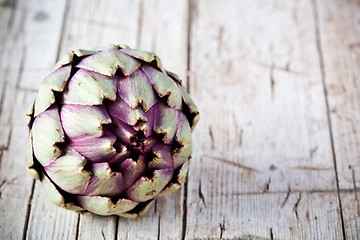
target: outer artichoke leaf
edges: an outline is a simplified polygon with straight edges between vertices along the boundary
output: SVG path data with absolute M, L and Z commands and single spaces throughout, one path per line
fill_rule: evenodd
M 119 50 L 133 57 L 138 59 L 149 63 L 155 60 L 155 54 L 151 52 L 148 52 L 140 50 L 133 49 L 127 48 L 129 49 L 123 49 Z
M 82 49 L 78 49 L 72 52 L 78 57 L 82 57 L 94 54 L 95 53 L 99 51 L 95 50 L 90 50 Z
M 46 165 L 61 155 L 61 149 L 55 144 L 57 143 L 64 142 L 64 134 L 63 130 L 61 126 L 59 114 L 57 108 L 53 107 L 44 112 L 35 118 L 32 128 L 33 148 L 34 154 L 36 158 L 42 165 Z
M 40 87 L 35 103 L 35 116 L 37 116 L 41 113 L 43 112 L 51 106 L 55 101 L 55 97 L 53 91 L 63 92 L 61 91 L 63 91 L 71 72 L 71 66 L 65 66 L 56 70 L 46 77 L 44 81 Z
M 175 141 L 180 144 L 180 148 L 175 150 L 173 154 L 175 164 L 175 168 L 177 168 L 183 164 L 190 156 L 192 153 L 192 144 L 191 129 L 188 121 L 184 113 L 180 112 L 179 115 L 179 125 L 177 130 L 175 134 Z
M 66 65 L 72 62 L 74 57 L 74 52 L 72 51 L 70 52 L 69 52 L 65 54 L 58 60 L 53 69 L 53 71 L 54 71 L 60 68 L 61 67 Z
M 95 106 L 80 105 L 70 104 L 66 104 L 62 106 L 60 113 L 62 124 L 65 132 L 70 139 L 77 138 L 99 137 L 103 135 L 103 131 L 102 124 L 107 124 L 111 123 L 111 119 L 103 105 Z
M 116 101 L 112 102 L 108 104 L 108 110 L 112 117 L 114 117 L 124 122 L 129 125 L 134 126 L 139 120 L 146 121 L 146 118 L 144 112 L 141 108 L 132 109 L 127 103 L 120 98 L 117 98 Z
M 74 75 L 71 79 L 68 84 L 67 90 L 63 93 L 63 103 L 70 104 L 93 105 L 99 105 L 103 103 L 104 97 L 113 101 L 116 99 L 116 92 L 117 78 L 111 78 L 104 75 L 89 71 L 84 69 L 79 69 Z
M 123 73 L 126 76 L 130 75 L 140 67 L 140 62 L 131 57 L 124 53 L 118 50 L 109 50 L 107 51 L 99 52 L 84 58 L 80 62 L 77 66 L 78 68 L 82 68 L 93 71 L 103 74 L 107 76 L 114 76 L 117 70 L 120 69 Z
M 57 206 L 60 206 L 64 204 L 65 203 L 65 199 L 64 198 L 61 194 L 56 188 L 55 186 L 51 181 L 45 174 L 42 180 L 43 181 L 41 181 L 47 195 L 51 201 L 51 202 Z
M 104 128 L 104 132 L 103 136 L 95 138 L 89 137 L 91 138 L 79 138 L 81 139 L 76 138 L 71 141 L 69 145 L 82 155 L 92 162 L 102 162 L 110 160 L 116 153 L 116 149 L 113 146 L 116 140 L 116 136 L 112 134 L 109 130 L 105 129 Z
M 125 191 L 126 196 L 130 199 L 134 201 L 144 202 L 145 201 L 155 198 L 168 183 L 171 179 L 173 175 L 173 169 L 158 169 L 160 170 L 155 170 L 153 175 L 151 179 L 148 178 L 144 176 L 137 180 L 131 187 L 126 190 Z
M 154 131 L 159 134 L 164 134 L 164 136 L 163 141 L 167 144 L 171 143 L 175 135 L 175 133 L 177 129 L 179 121 L 179 111 L 176 109 L 167 107 L 166 105 L 162 103 L 158 103 L 158 104 L 154 106 L 154 115 L 156 116 L 154 122 Z
M 130 200 L 128 199 L 120 199 L 115 203 L 117 204 L 113 204 L 110 198 L 106 197 L 96 196 L 77 196 L 77 199 L 79 203 L 82 207 L 90 212 L 100 215 L 106 216 L 111 215 L 118 215 L 125 212 L 129 211 L 135 208 L 138 203 Z
M 158 197 L 162 197 L 170 194 L 178 190 L 185 181 L 189 166 L 189 160 L 186 160 L 182 167 L 181 168 L 177 176 L 177 183 L 172 183 L 161 191 L 158 196 Z
M 53 71 L 61 67 L 71 63 L 73 62 L 74 56 L 75 54 L 77 57 L 81 57 L 93 54 L 97 52 L 95 49 L 95 51 L 91 50 L 77 49 L 77 50 L 69 52 L 65 54 L 58 60 L 53 69 Z
M 96 49 L 99 51 L 103 51 L 114 50 L 118 50 L 119 48 L 119 46 L 114 44 L 109 44 L 107 45 Z
M 65 191 L 74 194 L 84 194 L 88 186 L 92 174 L 84 169 L 86 162 L 85 158 L 68 146 L 65 150 L 65 154 L 44 167 L 45 171 L 53 182 L 59 187 Z
M 33 101 L 32 100 L 28 106 L 27 106 L 25 119 L 25 123 L 28 127 L 29 131 L 31 130 L 31 127 L 34 116 L 34 112 L 35 98 Z
M 170 145 L 162 144 L 161 143 L 152 147 L 152 151 L 155 156 L 152 161 L 149 162 L 148 165 L 149 168 L 155 169 L 174 168 L 174 163 L 173 158 L 171 152 L 171 147 Z
M 78 206 L 76 206 L 72 203 L 65 203 L 65 199 L 64 198 L 61 194 L 56 188 L 49 178 L 45 175 L 44 174 L 44 178 L 42 180 L 42 184 L 44 188 L 47 195 L 51 202 L 57 206 L 63 207 L 63 208 L 79 212 L 83 212 L 85 210 L 84 209 Z
M 180 79 L 179 75 L 176 74 L 170 71 L 166 71 L 166 74 L 171 77 L 171 78 L 177 82 L 181 85 L 182 84 L 182 80 Z
M 91 171 L 93 174 L 85 192 L 85 196 L 86 195 L 94 196 L 92 195 L 108 196 L 110 197 L 119 195 L 124 189 L 124 183 L 122 174 L 119 172 L 113 172 L 110 168 L 109 164 L 106 161 L 101 163 L 96 163 L 92 165 Z
M 144 72 L 139 69 L 128 77 L 120 78 L 118 85 L 118 94 L 131 108 L 136 109 L 140 103 L 146 113 L 156 102 L 155 93 L 150 81 L 147 78 Z
M 181 92 L 182 98 L 184 102 L 187 106 L 189 110 L 194 116 L 191 120 L 190 118 L 189 121 L 191 124 L 191 129 L 193 130 L 198 122 L 199 120 L 199 112 L 197 107 L 194 102 L 191 98 L 187 91 L 180 85 L 178 83 L 178 86 Z
M 36 169 L 33 168 L 34 164 L 33 151 L 32 137 L 31 134 L 30 134 L 27 145 L 25 151 L 25 164 L 27 165 L 29 172 L 34 179 L 39 180 L 40 180 L 40 176 Z
M 151 207 L 155 201 L 153 200 L 151 201 L 150 201 L 137 213 L 126 213 L 118 214 L 119 216 L 132 219 L 136 218 L 145 214 Z
M 178 109 L 181 109 L 182 105 L 181 93 L 177 85 L 172 78 L 150 66 L 144 65 L 146 66 L 142 66 L 142 69 L 148 77 L 159 96 L 162 97 L 168 96 L 167 100 L 167 104 L 171 107 Z
M 125 159 L 120 165 L 119 168 L 123 175 L 125 184 L 125 188 L 127 188 L 131 186 L 145 171 L 146 169 L 146 160 L 144 156 L 140 155 L 138 159 L 136 161 L 130 158 Z
M 158 197 L 163 197 L 171 194 L 172 193 L 173 193 L 180 189 L 181 185 L 177 183 L 173 183 L 171 184 L 162 190 L 158 195 Z

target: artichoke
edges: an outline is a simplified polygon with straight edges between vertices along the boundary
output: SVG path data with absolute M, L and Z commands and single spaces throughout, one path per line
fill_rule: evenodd
M 192 151 L 191 132 L 200 118 L 198 110 L 176 74 L 166 71 L 163 67 L 159 58 L 153 53 L 132 49 L 124 45 L 110 45 L 104 48 L 96 50 L 76 50 L 67 54 L 57 62 L 52 73 L 46 77 L 39 89 L 36 99 L 30 104 L 27 110 L 26 119 L 30 134 L 25 156 L 25 161 L 32 176 L 41 182 L 50 200 L 55 204 L 64 208 L 84 213 L 91 213 L 101 215 L 115 215 L 131 218 L 144 214 L 158 196 L 164 196 L 179 189 L 187 174 Z

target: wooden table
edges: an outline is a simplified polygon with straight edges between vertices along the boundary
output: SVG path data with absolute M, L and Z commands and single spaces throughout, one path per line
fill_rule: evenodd
M 109 1 L 87 0 L 0 0 L 0 125 L 0 239 L 360 239 L 360 2 L 355 0 L 193 0 L 188 1 L 148 0 Z M 179 74 L 200 110 L 201 120 L 193 133 L 194 151 L 187 182 L 178 193 L 158 200 L 146 215 L 135 220 L 81 215 L 54 206 L 47 198 L 39 182 L 35 182 L 27 172 L 23 158 L 24 147 L 28 134 L 23 120 L 26 106 L 35 95 L 42 80 L 50 71 L 59 56 L 73 49 L 99 47 L 110 43 L 126 43 L 132 47 L 156 52 L 161 58 L 166 68 Z

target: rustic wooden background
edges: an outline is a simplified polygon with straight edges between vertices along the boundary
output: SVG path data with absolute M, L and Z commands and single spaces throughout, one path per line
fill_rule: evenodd
M 0 205 L 0 239 L 360 239 L 360 0 L 144 0 L 113 1 L 86 0 L 0 0 Z M 156 52 L 161 58 L 166 68 L 180 75 L 200 110 L 201 120 L 193 134 L 194 150 L 188 180 L 181 190 L 170 196 L 158 199 L 154 207 L 144 216 L 135 220 L 81 215 L 53 206 L 47 198 L 39 183 L 34 181 L 28 173 L 24 164 L 23 155 L 27 134 L 24 124 L 25 107 L 35 95 L 37 89 L 60 55 L 74 49 L 99 47 L 109 43 L 126 43 L 132 47 Z

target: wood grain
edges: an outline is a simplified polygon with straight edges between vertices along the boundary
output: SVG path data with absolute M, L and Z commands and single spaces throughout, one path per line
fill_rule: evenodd
M 293 1 L 277 0 L 184 0 L 168 1 L 164 0 L 86 1 L 0 0 L 0 229 L 0 239 L 360 239 L 360 123 L 359 65 L 360 61 L 360 3 L 355 0 L 297 0 Z M 32 180 L 23 162 L 23 155 L 27 134 L 23 121 L 26 105 L 34 97 L 39 86 L 59 56 L 77 48 L 90 49 L 110 44 L 125 43 L 132 47 L 155 52 L 161 58 L 165 68 L 179 74 L 201 112 L 201 119 L 193 134 L 194 151 L 188 179 L 181 190 L 169 196 L 158 199 L 146 215 L 134 220 L 115 217 L 105 217 L 82 215 L 56 207 L 48 200 L 40 184 Z
M 311 1 L 240 1 L 225 1 L 194 1 L 191 40 L 191 68 L 190 91 L 200 109 L 202 120 L 194 133 L 195 151 L 189 175 L 187 236 L 191 239 L 206 236 L 212 238 L 219 237 L 219 230 L 225 218 L 233 219 L 224 232 L 229 231 L 232 237 L 238 237 L 253 233 L 260 237 L 269 237 L 269 228 L 278 228 L 276 235 L 283 239 L 306 237 L 310 239 L 317 238 L 316 233 L 309 228 L 302 228 L 303 220 L 295 218 L 293 227 L 289 222 L 289 216 L 293 216 L 292 212 L 281 212 L 282 217 L 271 215 L 260 222 L 253 217 L 248 217 L 252 212 L 261 213 L 262 217 L 281 208 L 287 192 L 298 191 L 330 191 L 328 198 L 332 199 L 331 204 L 335 206 L 333 228 L 327 228 L 328 220 L 318 221 L 323 234 L 331 236 L 334 230 L 336 236 L 342 236 L 342 225 L 338 207 L 336 182 L 324 93 L 316 42 L 315 28 Z M 324 209 L 311 205 L 309 211 L 318 211 L 325 216 L 330 205 L 330 201 L 324 201 Z M 267 195 L 261 195 L 270 192 L 279 198 L 270 204 Z M 290 227 L 296 230 L 287 233 Z M 236 211 L 244 205 L 243 211 Z M 245 210 L 245 215 L 239 215 Z M 258 203 L 251 206 L 251 202 Z M 262 207 L 269 204 L 267 208 Z

